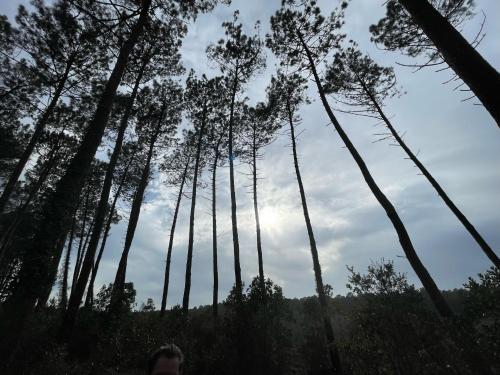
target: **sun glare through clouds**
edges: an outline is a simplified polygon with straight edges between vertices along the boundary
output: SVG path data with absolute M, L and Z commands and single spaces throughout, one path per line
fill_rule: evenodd
M 266 206 L 259 212 L 260 216 L 261 226 L 262 229 L 272 232 L 279 230 L 282 223 L 283 222 L 282 217 L 282 213 L 279 212 L 277 208 L 270 206 Z

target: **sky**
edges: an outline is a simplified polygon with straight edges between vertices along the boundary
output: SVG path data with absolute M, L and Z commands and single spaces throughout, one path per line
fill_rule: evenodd
M 369 27 L 384 15 L 383 0 L 352 0 L 346 12 L 345 33 L 379 64 L 394 67 L 399 83 L 407 94 L 387 101 L 385 109 L 411 149 L 415 152 L 452 199 L 499 255 L 500 245 L 500 133 L 499 128 L 484 108 L 471 101 L 461 102 L 469 96 L 442 83 L 451 77 L 450 71 L 436 72 L 431 67 L 415 73 L 411 69 L 395 64 L 416 62 L 396 52 L 383 51 L 370 42 Z M 382 259 L 393 260 L 398 271 L 406 273 L 410 282 L 421 286 L 404 255 L 391 222 L 371 193 L 353 159 L 330 124 L 311 81 L 308 93 L 312 103 L 301 108 L 301 134 L 298 140 L 300 165 L 325 283 L 332 285 L 335 294 L 345 294 L 349 266 L 364 272 L 370 263 Z M 374 178 L 400 214 L 419 256 L 441 289 L 459 288 L 468 278 L 486 270 L 491 264 L 479 247 L 400 148 L 388 141 L 374 142 L 382 129 L 374 120 L 337 113 L 338 119 L 366 162 Z M 262 151 L 263 157 L 258 162 L 259 174 L 258 189 L 265 275 L 282 287 L 285 296 L 292 298 L 314 295 L 315 289 L 311 255 L 292 159 L 289 136 L 283 131 L 276 141 Z M 149 185 L 128 262 L 127 280 L 135 283 L 138 304 L 151 296 L 158 307 L 161 300 L 166 253 L 177 189 L 166 186 L 165 176 L 157 173 Z M 233 0 L 231 6 L 218 6 L 212 13 L 201 15 L 190 26 L 181 51 L 185 68 L 212 76 L 219 73 L 206 56 L 206 47 L 223 36 L 222 21 L 230 20 L 237 9 L 246 32 L 252 33 L 256 21 L 261 20 L 260 33 L 263 38 L 269 29 L 269 18 L 281 4 L 279 0 Z M 212 299 L 212 241 L 211 192 L 208 187 L 200 191 L 197 199 L 190 306 L 210 304 Z M 254 216 L 248 166 L 236 160 L 236 186 L 242 276 L 246 286 L 258 273 Z M 217 204 L 219 259 L 219 300 L 223 300 L 234 282 L 228 168 L 221 168 L 218 173 Z M 471 39 L 480 27 L 484 12 L 487 16 L 484 28 L 486 35 L 477 51 L 500 71 L 500 24 L 493 21 L 500 11 L 498 0 L 477 0 L 477 16 L 464 27 L 463 34 Z M 168 305 L 182 304 L 187 246 L 190 199 L 184 198 L 175 232 Z M 128 206 L 122 205 L 123 220 L 112 228 L 96 283 L 100 285 L 113 281 L 123 246 L 127 222 Z M 253 103 L 265 99 L 265 90 L 278 62 L 270 50 L 266 50 L 267 68 L 249 81 L 243 94 Z M 18 4 L 28 2 L 1 0 L 0 13 L 13 17 Z M 338 1 L 320 0 L 318 4 L 326 15 Z M 209 183 L 209 175 L 205 170 L 203 180 Z

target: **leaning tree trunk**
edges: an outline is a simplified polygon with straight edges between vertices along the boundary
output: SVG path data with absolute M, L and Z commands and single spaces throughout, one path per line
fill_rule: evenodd
M 237 211 L 234 176 L 234 167 L 233 137 L 234 115 L 234 108 L 238 82 L 237 70 L 236 69 L 234 80 L 230 108 L 228 149 L 229 154 L 230 184 L 231 212 L 232 228 L 233 240 L 234 262 L 236 296 L 238 301 L 241 301 L 242 297 L 242 290 L 243 286 L 242 283 L 240 262 L 239 241 L 237 221 Z
M 85 300 L 85 307 L 90 308 L 93 306 L 94 288 L 95 279 L 97 274 L 98 269 L 105 247 L 111 226 L 112 220 L 112 215 L 114 211 L 121 189 L 122 185 L 120 185 L 116 193 L 112 204 L 110 208 L 108 220 L 107 220 L 100 248 L 96 259 L 92 267 L 91 272 L 89 283 L 87 290 L 87 294 Z
M 302 38 L 302 34 L 298 33 L 298 36 L 306 53 L 315 82 L 323 105 L 333 125 L 358 166 L 367 184 L 377 200 L 384 209 L 387 215 L 391 221 L 398 235 L 401 245 L 410 264 L 422 283 L 430 298 L 439 314 L 444 318 L 448 318 L 454 315 L 451 309 L 429 273 L 418 256 L 414 248 L 408 233 L 395 208 L 376 183 L 361 156 L 341 126 L 330 107 L 325 95 L 311 52 Z
M 254 126 L 253 131 L 252 156 L 252 164 L 253 186 L 254 216 L 255 214 L 256 231 L 257 251 L 258 255 L 259 277 L 259 283 L 261 290 L 263 298 L 266 294 L 264 273 L 263 266 L 263 260 L 261 239 L 261 235 L 259 215 L 258 205 L 257 190 L 257 167 L 256 134 L 256 129 Z
M 288 98 L 287 101 L 287 109 L 289 121 L 293 155 L 294 166 L 302 204 L 304 217 L 309 239 L 317 290 L 327 343 L 329 355 L 332 365 L 332 370 L 333 374 L 342 374 L 342 370 L 338 348 L 335 339 L 334 333 L 328 311 L 327 298 L 326 298 L 322 276 L 321 266 L 319 260 L 318 252 L 309 213 L 304 189 L 300 172 L 296 147 L 296 142 L 292 111 Z
M 17 350 L 17 344 L 22 330 L 33 309 L 38 294 L 45 286 L 53 284 L 54 280 L 50 275 L 47 268 L 51 265 L 47 261 L 55 255 L 54 250 L 62 233 L 66 233 L 81 190 L 95 154 L 100 143 L 109 117 L 116 91 L 126 68 L 128 59 L 148 19 L 151 0 L 143 0 L 140 15 L 138 20 L 131 30 L 128 40 L 122 45 L 113 70 L 101 96 L 94 115 L 86 131 L 80 146 L 63 176 L 58 182 L 54 193 L 47 200 L 43 208 L 41 215 L 40 225 L 37 229 L 31 246 L 27 249 L 26 256 L 19 274 L 19 279 L 13 292 L 5 306 L 5 311 L 10 321 L 11 333 L 9 337 L 11 352 Z
M 0 272 L 7 265 L 4 263 L 8 262 L 8 257 L 11 250 L 11 245 L 16 232 L 23 220 L 23 217 L 27 210 L 30 204 L 37 194 L 48 176 L 53 167 L 58 156 L 58 152 L 60 148 L 60 141 L 64 133 L 65 125 L 58 136 L 56 143 L 49 153 L 48 158 L 38 179 L 34 185 L 30 190 L 28 195 L 24 202 L 17 208 L 13 219 L 6 231 L 2 235 L 0 242 Z
M 78 279 L 80 276 L 82 264 L 85 257 L 87 253 L 89 241 L 91 236 L 93 225 L 94 227 L 95 220 L 95 216 L 93 220 L 90 224 L 86 235 L 85 240 L 77 265 L 78 269 L 77 276 L 75 284 L 76 284 Z M 70 295 L 70 299 L 71 301 L 71 297 Z
M 490 259 L 494 266 L 500 269 L 500 259 L 467 218 L 454 203 L 449 197 L 441 186 L 406 144 L 392 125 L 373 95 L 363 81 L 359 76 L 358 79 L 364 90 L 371 100 L 377 111 L 393 136 L 409 157 L 415 164 L 431 184 L 448 207 L 455 215 L 481 248 L 487 257 Z
M 128 258 L 129 253 L 139 218 L 145 191 L 149 181 L 151 161 L 153 156 L 154 148 L 163 118 L 164 107 L 156 128 L 149 144 L 149 148 L 145 165 L 143 169 L 140 181 L 133 200 L 129 221 L 126 234 L 124 247 L 115 278 L 111 296 L 111 300 L 109 310 L 112 315 L 118 313 L 121 306 L 125 283 Z
M 46 287 L 41 293 L 38 298 L 36 305 L 37 310 L 42 308 L 46 306 L 49 300 L 53 288 L 53 284 L 49 287 Z M 55 259 L 61 259 L 67 237 L 67 233 L 65 233 L 58 241 L 56 248 L 56 254 Z M 59 267 L 59 263 L 53 262 L 49 271 L 50 272 L 49 276 L 56 281 L 57 277 Z
M 75 287 L 70 298 L 67 311 L 64 317 L 61 329 L 69 333 L 73 326 L 76 319 L 77 312 L 82 300 L 88 280 L 93 268 L 95 256 L 105 219 L 114 171 L 121 151 L 125 134 L 132 111 L 142 77 L 145 69 L 149 61 L 149 57 L 145 57 L 143 61 L 140 69 L 137 75 L 131 95 L 128 101 L 126 109 L 121 120 L 112 154 L 107 167 L 100 198 L 95 215 L 95 221 L 92 227 L 92 233 L 88 249 Z
M 192 258 L 194 242 L 194 228 L 195 214 L 196 198 L 199 168 L 203 137 L 206 119 L 206 104 L 203 109 L 202 121 L 199 132 L 193 179 L 191 202 L 190 220 L 189 227 L 188 247 L 185 277 L 185 284 L 183 298 L 183 310 L 184 314 L 188 314 L 191 283 Z
M 150 157 L 148 156 L 138 187 L 134 195 L 130 216 L 125 239 L 125 244 L 122 253 L 117 271 L 115 276 L 115 280 L 113 285 L 112 296 L 109 310 L 112 312 L 116 312 L 122 302 L 122 298 L 125 284 L 128 257 L 131 246 L 139 218 L 145 190 L 148 183 L 150 168 Z
M 135 151 L 134 151 L 129 160 L 123 173 L 121 178 L 116 192 L 109 210 L 108 218 L 106 224 L 100 248 L 96 259 L 93 265 L 86 297 L 85 302 L 85 306 L 90 308 L 93 304 L 94 286 L 95 281 L 98 270 L 106 244 L 109 234 L 113 218 L 113 213 L 114 211 L 127 177 L 129 169 L 134 159 Z
M 173 247 L 173 243 L 174 237 L 178 214 L 183 192 L 183 190 L 190 162 L 190 157 L 188 156 L 185 167 L 183 172 L 178 195 L 175 208 L 171 227 L 166 262 L 164 279 L 164 283 L 160 313 L 160 317 L 163 317 L 165 313 L 167 303 L 169 284 L 170 269 L 171 261 L 171 256 Z
M 212 308 L 213 316 L 216 317 L 218 316 L 218 281 L 217 238 L 217 229 L 216 206 L 216 172 L 218 164 L 219 156 L 219 143 L 215 146 L 215 150 L 214 160 L 212 168 L 212 232 L 213 254 L 213 299 Z
M 479 53 L 430 3 L 426 0 L 414 1 L 416 0 L 398 0 L 400 2 L 427 36 L 434 44 L 442 56 L 445 61 L 455 72 L 470 88 L 496 121 L 500 128 L 500 101 L 498 97 L 500 90 L 500 75 Z
M 73 216 L 69 240 L 64 260 L 62 281 L 61 282 L 59 307 L 63 309 L 67 309 L 68 295 L 68 281 L 70 260 L 73 241 L 76 223 L 76 217 L 78 206 Z
M 0 213 L 3 212 L 8 201 L 22 172 L 26 165 L 50 118 L 60 98 L 67 80 L 70 71 L 75 59 L 75 55 L 73 53 L 69 58 L 66 64 L 66 67 L 62 77 L 59 81 L 55 91 L 49 104 L 41 116 L 36 123 L 34 132 L 31 137 L 29 142 L 16 165 L 9 178 L 2 194 L 0 197 Z
M 87 216 L 88 211 L 90 191 L 90 187 L 89 187 L 86 195 L 85 204 L 84 208 L 83 215 L 82 225 L 80 233 L 80 238 L 74 267 L 72 281 L 71 290 L 71 294 L 73 294 L 76 284 L 78 276 L 80 265 L 79 265 L 83 249 L 83 244 L 86 237 L 85 233 Z

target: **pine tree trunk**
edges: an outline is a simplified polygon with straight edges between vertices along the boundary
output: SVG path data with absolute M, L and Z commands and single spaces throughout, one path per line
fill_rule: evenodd
M 232 229 L 233 239 L 234 261 L 235 281 L 236 295 L 238 300 L 241 301 L 242 297 L 242 283 L 240 262 L 239 243 L 237 220 L 237 211 L 235 187 L 234 176 L 234 168 L 233 138 L 234 110 L 235 100 L 238 82 L 237 70 L 236 69 L 234 80 L 230 107 L 229 130 L 229 142 L 228 146 L 229 150 L 230 184 L 231 210 Z
M 72 328 L 76 319 L 77 312 L 80 305 L 94 264 L 95 256 L 104 223 L 107 210 L 109 197 L 111 189 L 113 176 L 118 159 L 121 152 L 126 129 L 130 118 L 143 74 L 146 67 L 149 61 L 149 57 L 145 57 L 139 72 L 136 78 L 132 92 L 127 104 L 127 106 L 120 123 L 113 151 L 108 164 L 98 205 L 95 215 L 95 221 L 92 229 L 92 233 L 88 250 L 86 254 L 78 280 L 69 300 L 68 308 L 63 321 L 62 330 L 69 332 Z
M 219 142 L 215 148 L 214 162 L 212 168 L 212 232 L 213 254 L 213 299 L 212 308 L 213 316 L 216 317 L 218 316 L 218 273 L 217 234 L 217 229 L 216 206 L 216 173 L 219 156 Z
M 190 158 L 188 157 L 182 177 L 181 181 L 178 195 L 174 212 L 170 233 L 165 270 L 164 281 L 164 286 L 162 295 L 162 299 L 160 313 L 160 317 L 163 317 L 165 313 L 167 303 L 169 284 L 170 269 L 171 261 L 171 256 L 173 247 L 173 243 L 176 225 L 178 214 L 183 192 L 183 190 L 188 170 L 190 162 Z
M 132 205 L 129 221 L 126 234 L 124 247 L 116 274 L 113 286 L 111 302 L 109 310 L 116 313 L 116 310 L 122 302 L 122 298 L 125 284 L 128 257 L 131 246 L 139 218 L 145 190 L 148 184 L 150 168 L 150 158 L 149 155 L 143 170 L 140 182 L 136 191 Z
M 96 259 L 93 265 L 86 297 L 85 302 L 85 307 L 91 308 L 93 304 L 94 285 L 96 277 L 109 234 L 113 218 L 113 213 L 125 182 L 126 178 L 127 178 L 129 169 L 135 156 L 135 152 L 131 156 L 121 178 L 116 192 L 112 203 L 110 207 L 109 213 L 102 239 L 100 248 Z
M 16 210 L 14 218 L 6 231 L 2 234 L 2 238 L 0 240 L 0 272 L 6 266 L 5 262 L 8 262 L 8 256 L 11 249 L 11 246 L 14 236 L 23 220 L 23 217 L 27 210 L 30 204 L 37 194 L 48 176 L 53 167 L 58 156 L 57 152 L 60 150 L 60 141 L 64 133 L 65 125 L 58 136 L 57 142 L 48 154 L 48 159 L 44 166 L 42 171 L 39 176 L 38 180 L 30 190 L 27 198 Z
M 416 0 L 399 0 L 414 20 L 433 43 L 443 57 L 445 61 L 468 86 L 482 103 L 492 116 L 500 128 L 500 101 L 498 95 L 500 91 L 500 74 L 481 55 L 432 5 L 426 0 L 414 1 Z
M 257 251 L 258 255 L 259 277 L 259 282 L 261 290 L 264 297 L 266 293 L 265 284 L 265 280 L 263 266 L 263 260 L 261 239 L 261 235 L 259 215 L 258 205 L 257 190 L 257 169 L 256 130 L 254 126 L 253 131 L 252 158 L 253 191 L 254 212 L 256 227 L 256 231 Z
M 367 184 L 377 200 L 384 209 L 386 213 L 393 225 L 398 235 L 400 243 L 410 264 L 422 283 L 430 298 L 439 314 L 444 318 L 450 318 L 454 315 L 451 309 L 429 273 L 418 256 L 414 248 L 408 233 L 393 205 L 381 190 L 371 175 L 364 161 L 339 123 L 332 111 L 327 100 L 313 59 L 310 51 L 303 39 L 300 33 L 297 34 L 307 55 L 311 71 L 314 77 L 322 103 L 333 125 L 358 166 Z
M 203 109 L 202 121 L 199 132 L 196 157 L 195 161 L 193 183 L 192 188 L 191 205 L 189 229 L 188 246 L 185 279 L 185 283 L 183 299 L 183 310 L 184 314 L 188 314 L 191 283 L 192 258 L 194 242 L 194 233 L 195 211 L 196 201 L 197 185 L 201 152 L 203 140 L 203 136 L 206 119 L 206 104 Z
M 342 369 L 338 350 L 330 318 L 328 314 L 328 306 L 323 284 L 321 266 L 319 260 L 318 252 L 312 226 L 309 215 L 307 203 L 299 166 L 296 145 L 295 132 L 293 120 L 293 115 L 289 101 L 287 98 L 287 109 L 289 120 L 290 130 L 295 171 L 300 194 L 304 217 L 309 239 L 315 277 L 317 291 L 327 342 L 329 356 L 332 364 L 332 374 L 342 374 Z
M 71 301 L 72 296 L 76 290 L 76 286 L 78 282 L 78 278 L 80 277 L 82 264 L 85 257 L 87 253 L 89 240 L 91 235 L 91 232 L 95 219 L 90 225 L 87 232 L 85 236 L 85 240 L 83 245 L 82 250 L 78 257 L 75 267 L 73 275 L 73 283 L 68 303 Z
M 5 305 L 5 310 L 11 324 L 11 334 L 9 339 L 11 350 L 17 350 L 17 343 L 27 319 L 31 315 L 33 307 L 40 289 L 47 285 L 52 285 L 53 281 L 47 271 L 47 260 L 53 256 L 57 241 L 69 228 L 69 223 L 81 190 L 95 154 L 100 143 L 109 117 L 116 91 L 127 65 L 128 58 L 141 33 L 148 19 L 151 0 L 143 0 L 141 12 L 138 20 L 132 28 L 128 39 L 121 47 L 117 60 L 99 101 L 95 114 L 86 131 L 80 146 L 63 176 L 56 185 L 56 189 L 53 195 L 47 199 L 41 214 L 40 226 L 36 231 L 32 244 L 28 249 L 15 287 L 11 296 Z
M 72 247 L 74 236 L 76 224 L 76 215 L 78 210 L 78 206 L 73 216 L 69 240 L 64 260 L 63 275 L 61 284 L 60 295 L 59 307 L 66 310 L 68 301 L 68 281 L 70 260 Z
M 79 277 L 80 277 L 82 264 L 85 257 L 87 253 L 89 241 L 92 233 L 92 229 L 94 225 L 95 221 L 95 216 L 93 220 L 89 225 L 82 251 L 79 261 L 78 266 L 78 276 L 77 281 Z M 71 295 L 70 298 L 71 300 Z
M 154 134 L 151 139 L 145 165 L 143 169 L 140 181 L 133 200 L 129 221 L 126 234 L 124 247 L 117 271 L 115 277 L 109 310 L 112 315 L 119 311 L 121 304 L 125 285 L 128 257 L 139 218 L 145 191 L 149 182 L 151 161 L 153 156 L 154 148 L 159 132 L 161 124 L 163 120 L 163 115 L 165 108 L 164 106 Z
M 0 213 L 3 212 L 16 185 L 22 172 L 26 165 L 50 118 L 60 98 L 67 80 L 70 71 L 75 59 L 75 55 L 71 55 L 67 61 L 65 70 L 58 84 L 49 104 L 37 122 L 33 133 L 28 144 L 22 154 L 19 160 L 9 178 L 2 194 L 0 197 Z
M 81 227 L 79 244 L 73 272 L 71 290 L 71 294 L 73 294 L 76 284 L 80 267 L 80 260 L 82 255 L 83 247 L 84 242 L 86 237 L 85 235 L 87 215 L 88 213 L 89 200 L 90 192 L 90 186 L 88 188 L 85 200 L 85 204 L 83 214 L 82 227 Z
M 38 311 L 46 306 L 49 300 L 49 298 L 53 288 L 53 284 L 44 288 L 40 293 L 37 299 L 36 304 L 36 310 Z M 64 234 L 58 241 L 56 248 L 56 254 L 59 255 L 54 258 L 56 259 L 60 259 L 64 250 L 64 246 L 66 242 L 67 234 Z M 53 261 L 50 268 L 49 273 L 50 271 L 50 277 L 54 280 L 56 280 L 57 276 L 59 263 Z
M 412 151 L 410 149 L 396 131 L 378 103 L 363 81 L 358 76 L 358 79 L 364 90 L 370 98 L 377 111 L 393 136 L 409 157 L 415 164 L 431 184 L 448 207 L 467 230 L 494 265 L 496 267 L 500 269 L 500 259 L 467 218 L 454 203 L 449 197 L 440 185 Z

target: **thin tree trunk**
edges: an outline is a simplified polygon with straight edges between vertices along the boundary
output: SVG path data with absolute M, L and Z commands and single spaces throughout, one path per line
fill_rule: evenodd
M 121 47 L 115 66 L 100 98 L 95 114 L 86 131 L 81 144 L 64 175 L 57 184 L 54 194 L 47 200 L 41 215 L 40 226 L 37 230 L 19 273 L 19 279 L 11 296 L 5 306 L 5 310 L 10 320 L 11 333 L 9 339 L 11 349 L 10 354 L 17 349 L 20 333 L 24 328 L 27 318 L 31 315 L 34 304 L 41 288 L 47 285 L 51 285 L 54 281 L 46 270 L 51 265 L 47 262 L 54 254 L 58 238 L 69 230 L 69 223 L 85 179 L 89 171 L 92 161 L 103 136 L 117 88 L 120 83 L 127 64 L 128 59 L 147 21 L 152 0 L 143 0 L 139 18 L 132 28 L 128 39 Z
M 36 309 L 38 311 L 46 306 L 49 300 L 49 298 L 53 288 L 53 284 L 44 288 L 39 295 L 36 304 Z M 58 241 L 56 248 L 56 252 L 57 256 L 54 258 L 60 259 L 64 250 L 64 246 L 66 242 L 67 234 L 64 234 Z M 50 270 L 49 270 L 51 278 L 56 280 L 58 272 L 59 267 L 59 263 L 52 262 Z
M 430 297 L 438 313 L 444 318 L 449 318 L 454 315 L 451 309 L 429 273 L 418 256 L 414 248 L 408 233 L 404 225 L 394 207 L 379 187 L 371 175 L 364 161 L 336 118 L 331 109 L 327 100 L 318 74 L 310 50 L 304 42 L 300 33 L 297 33 L 299 37 L 307 55 L 312 73 L 314 77 L 322 103 L 333 125 L 357 164 L 367 184 L 377 200 L 381 204 L 392 223 L 398 235 L 400 243 L 411 266 L 416 273 Z
M 44 130 L 46 125 L 50 118 L 59 100 L 67 80 L 70 71 L 75 59 L 76 55 L 71 55 L 67 61 L 65 70 L 59 82 L 48 106 L 36 123 L 34 132 L 31 137 L 29 142 L 22 154 L 10 176 L 8 181 L 0 198 L 0 213 L 4 211 L 6 205 L 13 191 L 17 182 L 31 155 Z
M 207 113 L 206 105 L 204 105 L 203 110 L 202 121 L 199 132 L 196 157 L 195 161 L 193 183 L 192 188 L 191 205 L 189 229 L 188 246 L 185 279 L 185 283 L 183 299 L 183 310 L 184 314 L 188 314 L 191 283 L 192 258 L 194 242 L 194 233 L 195 211 L 196 201 L 197 185 L 201 152 L 206 118 L 206 111 Z
M 242 296 L 242 284 L 239 249 L 239 241 L 237 221 L 237 211 L 234 176 L 234 165 L 233 161 L 234 157 L 233 148 L 233 136 L 234 110 L 235 100 L 238 82 L 237 70 L 236 69 L 234 80 L 230 107 L 229 130 L 229 142 L 228 146 L 229 156 L 230 178 L 231 215 L 233 240 L 234 260 L 235 282 L 237 300 L 241 302 Z
M 89 241 L 91 236 L 92 230 L 93 225 L 94 227 L 95 220 L 95 216 L 94 218 L 91 224 L 90 224 L 86 235 L 84 244 L 82 250 L 79 260 L 78 264 L 78 268 L 77 281 L 79 277 L 80 277 L 82 264 L 85 257 L 87 253 Z M 71 295 L 70 298 L 71 300 Z
M 259 283 L 264 297 L 266 293 L 265 284 L 265 280 L 263 266 L 263 260 L 261 239 L 261 235 L 259 215 L 258 205 L 257 190 L 257 170 L 256 139 L 256 130 L 254 126 L 253 133 L 252 156 L 253 191 L 254 211 L 256 227 L 256 231 L 257 251 L 258 255 L 259 277 Z
M 114 148 L 107 167 L 100 198 L 95 215 L 95 222 L 92 228 L 92 233 L 88 250 L 85 257 L 80 274 L 70 298 L 67 311 L 64 317 L 61 330 L 69 332 L 72 328 L 76 319 L 77 312 L 82 300 L 92 269 L 94 265 L 95 255 L 99 242 L 108 206 L 108 202 L 111 189 L 113 176 L 118 159 L 121 152 L 125 134 L 134 104 L 143 75 L 145 69 L 149 61 L 149 56 L 144 59 L 135 81 L 134 86 L 125 111 L 121 120 Z
M 75 264 L 73 272 L 72 282 L 71 289 L 71 294 L 73 294 L 76 284 L 78 278 L 78 274 L 80 266 L 79 265 L 83 249 L 83 244 L 86 238 L 85 234 L 87 215 L 88 211 L 90 191 L 90 187 L 88 187 L 83 214 L 83 218 L 82 225 L 80 233 L 80 237 Z
M 467 218 L 454 203 L 449 197 L 440 185 L 412 151 L 410 149 L 396 131 L 378 103 L 363 81 L 358 77 L 360 83 L 372 102 L 382 119 L 384 121 L 392 135 L 401 146 L 408 156 L 415 164 L 431 184 L 448 207 L 467 230 L 494 265 L 496 267 L 500 269 L 500 259 Z
M 215 148 L 214 163 L 212 168 L 212 231 L 213 253 L 213 302 L 212 306 L 213 316 L 216 317 L 218 316 L 218 281 L 217 238 L 217 229 L 216 206 L 216 173 L 219 156 L 219 142 Z
M 94 285 L 96 277 L 109 234 L 113 218 L 113 213 L 125 182 L 126 178 L 127 178 L 129 169 L 135 156 L 135 152 L 131 156 L 129 161 L 124 171 L 111 205 L 110 208 L 108 217 L 102 239 L 100 248 L 96 259 L 92 268 L 90 279 L 85 302 L 85 306 L 89 308 L 92 307 L 93 303 Z
M 26 212 L 31 202 L 35 197 L 48 176 L 54 165 L 58 155 L 57 153 L 60 148 L 60 141 L 63 135 L 65 129 L 65 125 L 58 136 L 57 142 L 48 154 L 48 159 L 37 181 L 30 190 L 27 198 L 16 210 L 14 217 L 11 223 L 0 239 L 0 271 L 5 266 L 4 262 L 6 259 L 16 232 L 23 220 L 23 216 Z
M 234 121 L 234 108 L 238 84 L 238 67 L 236 67 L 234 74 L 234 80 L 233 84 L 230 108 L 229 129 L 228 145 L 230 174 L 230 187 L 231 209 L 232 232 L 233 238 L 234 263 L 235 281 L 235 288 L 237 308 L 237 315 L 240 317 L 236 335 L 237 339 L 237 351 L 240 364 L 242 365 L 247 351 L 243 343 L 243 335 L 244 335 L 242 327 L 243 321 L 242 311 L 243 291 L 243 286 L 241 274 L 239 241 L 237 221 L 237 208 L 235 187 L 234 174 L 234 154 L 233 147 L 234 137 L 233 133 Z M 240 365 L 241 373 L 247 373 L 246 369 L 241 366 Z
M 434 44 L 446 62 L 467 85 L 482 103 L 492 116 L 500 128 L 500 102 L 498 95 L 500 88 L 500 74 L 480 54 L 427 0 L 399 0 L 414 20 L 422 29 L 427 36 Z
M 77 283 L 81 273 L 81 269 L 83 260 L 86 255 L 88 247 L 89 240 L 91 235 L 91 230 L 93 225 L 93 221 L 87 231 L 81 253 L 80 253 L 76 263 L 73 275 L 73 280 L 75 280 L 73 283 L 71 292 L 69 298 L 69 300 L 71 300 L 71 296 L 74 294 Z
M 110 311 L 115 312 L 121 303 L 125 284 L 128 257 L 131 246 L 139 218 L 145 190 L 148 183 L 150 167 L 150 157 L 148 156 L 138 187 L 134 196 L 128 225 L 125 239 L 125 243 L 115 277 L 113 286 L 111 302 L 109 309 Z
M 188 157 L 182 177 L 173 217 L 170 233 L 165 270 L 164 281 L 164 285 L 160 313 L 160 317 L 164 316 L 166 308 L 168 295 L 170 270 L 172 249 L 173 249 L 173 243 L 176 225 L 178 214 L 183 192 L 183 190 L 188 170 L 190 162 L 190 157 Z
M 140 214 L 141 208 L 143 201 L 145 191 L 149 181 L 151 160 L 153 156 L 154 148 L 163 119 L 163 115 L 165 108 L 165 104 L 164 106 L 154 134 L 151 139 L 145 165 L 143 169 L 140 181 L 132 204 L 130 216 L 126 234 L 124 247 L 117 271 L 115 277 L 109 310 L 113 314 L 117 313 L 122 301 L 123 293 L 125 284 L 128 256 L 135 233 Z
M 295 132 L 291 107 L 287 98 L 287 109 L 289 120 L 292 144 L 294 165 L 297 181 L 299 188 L 304 217 L 309 239 L 315 277 L 316 285 L 327 343 L 329 355 L 332 365 L 333 374 L 342 374 L 342 369 L 338 350 L 330 318 L 328 314 L 328 306 L 323 284 L 321 266 L 319 260 L 318 252 L 312 226 L 310 219 L 305 193 L 303 185 L 299 166 L 296 145 Z
M 63 273 L 60 292 L 60 296 L 59 307 L 63 309 L 67 309 L 68 295 L 68 281 L 70 260 L 72 247 L 74 236 L 76 224 L 76 215 L 78 210 L 78 206 L 73 216 L 69 240 L 64 260 Z

